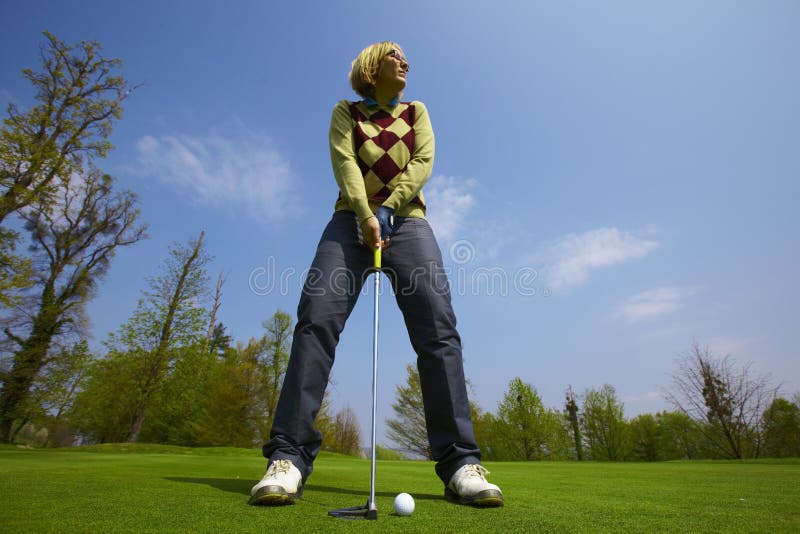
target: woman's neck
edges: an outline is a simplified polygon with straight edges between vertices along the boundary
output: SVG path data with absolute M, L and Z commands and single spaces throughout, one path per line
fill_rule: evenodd
M 381 105 L 387 105 L 393 100 L 398 97 L 398 91 L 388 88 L 375 87 L 375 90 L 373 94 L 373 99 Z

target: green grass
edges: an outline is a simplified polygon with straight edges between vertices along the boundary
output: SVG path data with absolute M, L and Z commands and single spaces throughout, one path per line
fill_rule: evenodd
M 378 522 L 344 520 L 327 517 L 327 510 L 365 504 L 369 487 L 369 461 L 322 453 L 302 499 L 294 506 L 275 508 L 247 506 L 250 486 L 263 475 L 265 464 L 258 451 L 235 449 L 191 449 L 150 445 L 108 445 L 60 450 L 30 450 L 0 446 L 0 532 L 390 532 L 795 532 L 800 531 L 800 461 L 627 463 L 488 463 L 492 480 L 503 488 L 507 506 L 497 509 L 474 509 L 445 502 L 431 462 L 380 461 L 377 468 Z M 410 518 L 391 515 L 393 496 L 404 491 L 414 495 L 417 510 Z

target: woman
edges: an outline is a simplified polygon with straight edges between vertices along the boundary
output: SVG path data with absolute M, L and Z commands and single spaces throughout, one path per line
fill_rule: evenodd
M 421 190 L 433 170 L 434 138 L 426 107 L 420 102 L 399 102 L 410 67 L 399 44 L 386 41 L 366 47 L 353 62 L 350 77 L 352 88 L 364 99 L 357 102 L 339 101 L 334 109 L 329 133 L 333 172 L 340 190 L 333 216 L 322 235 L 300 301 L 290 358 L 269 440 L 262 450 L 269 463 L 265 477 L 252 488 L 250 504 L 291 504 L 301 494 L 321 445 L 321 435 L 312 425 L 320 407 L 340 334 L 373 264 L 372 247 L 383 247 L 383 270 L 390 280 L 416 353 L 430 447 L 448 500 L 479 506 L 502 506 L 504 497 L 497 486 L 486 481 L 486 471 L 480 464 L 480 451 L 475 443 L 462 365 L 461 346 L 440 251 L 425 217 L 426 206 Z

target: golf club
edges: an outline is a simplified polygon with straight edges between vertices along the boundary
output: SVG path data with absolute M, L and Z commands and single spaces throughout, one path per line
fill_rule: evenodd
M 378 346 L 379 302 L 381 266 L 382 261 L 381 248 L 379 245 L 374 251 L 374 262 L 375 274 L 374 279 L 373 354 L 372 399 L 371 436 L 371 469 L 370 494 L 366 505 L 328 511 L 329 515 L 334 517 L 354 519 L 362 518 L 372 520 L 376 520 L 378 516 L 375 500 L 376 454 L 376 423 L 377 401 L 377 380 Z

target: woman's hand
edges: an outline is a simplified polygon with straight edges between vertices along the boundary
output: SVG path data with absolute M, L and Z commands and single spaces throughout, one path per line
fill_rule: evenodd
M 382 242 L 380 238 L 380 226 L 377 217 L 373 216 L 366 219 L 361 223 L 361 227 L 363 243 L 372 250 L 379 246 L 383 249 L 389 246 L 390 241 L 390 237 L 388 237 Z
M 380 206 L 375 215 L 379 222 L 381 237 L 388 239 L 393 235 L 394 213 L 394 209 L 384 206 Z

